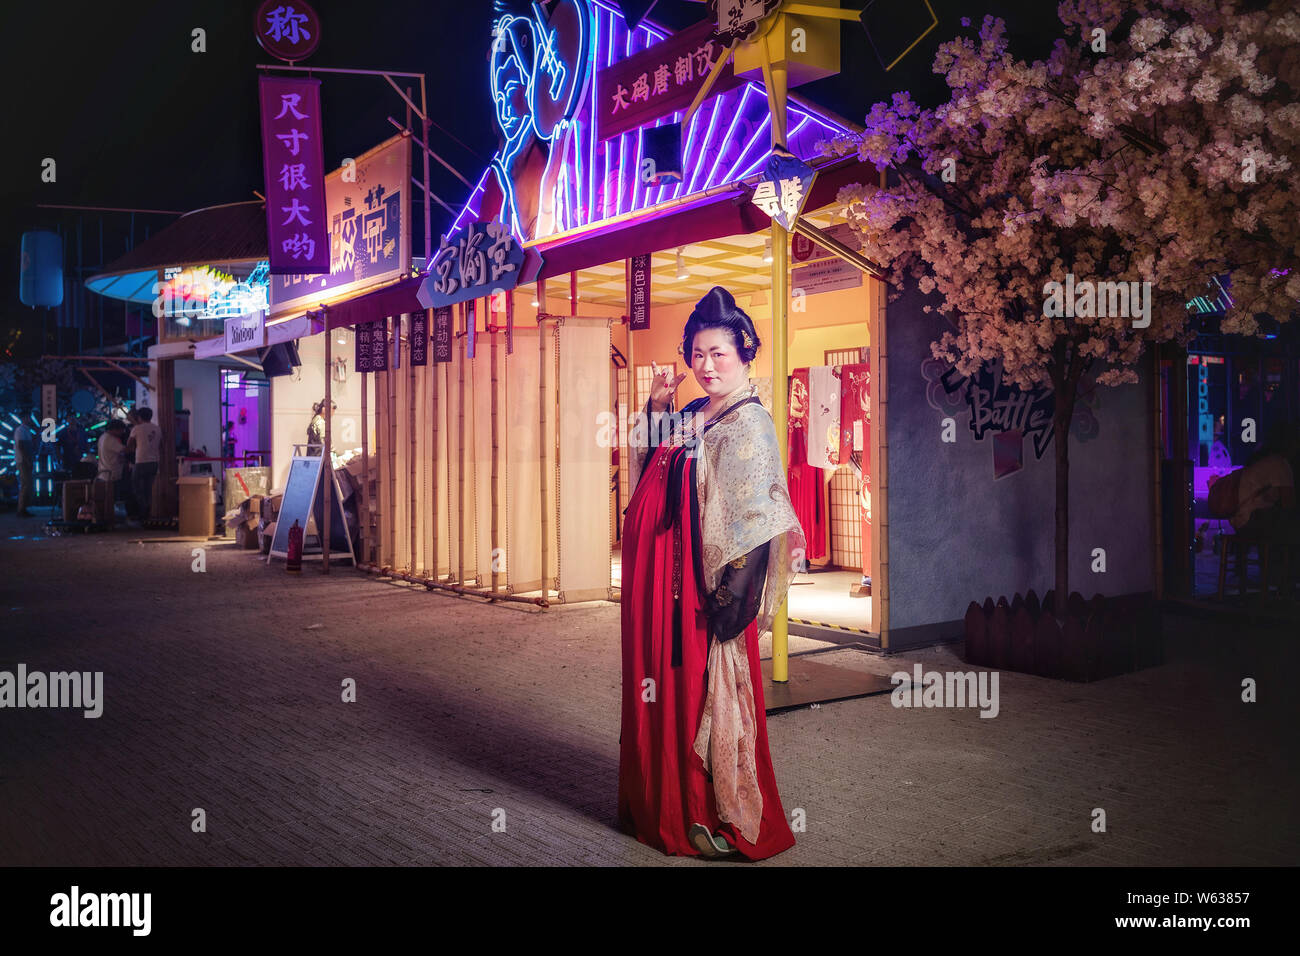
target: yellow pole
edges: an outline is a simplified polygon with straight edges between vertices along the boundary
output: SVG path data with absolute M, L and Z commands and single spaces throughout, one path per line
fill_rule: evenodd
M 788 232 L 774 219 L 771 226 L 772 256 L 771 277 L 772 299 L 772 411 L 784 471 L 788 466 L 788 353 Z M 784 62 L 771 65 L 764 37 L 764 74 L 768 80 L 769 106 L 772 113 L 772 143 L 786 146 L 786 110 L 787 72 Z M 774 683 L 788 683 L 788 622 L 787 603 L 783 602 L 772 624 L 772 679 Z

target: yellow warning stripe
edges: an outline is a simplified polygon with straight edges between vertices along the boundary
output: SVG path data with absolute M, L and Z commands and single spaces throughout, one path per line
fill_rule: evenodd
M 801 619 L 788 618 L 788 622 L 825 628 L 842 630 L 854 633 L 869 634 L 870 632 L 863 629 L 849 626 Z

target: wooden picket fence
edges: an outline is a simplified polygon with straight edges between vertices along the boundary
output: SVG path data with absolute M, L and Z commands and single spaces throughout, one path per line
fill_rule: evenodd
M 972 601 L 965 616 L 966 661 L 975 665 L 1074 681 L 1087 682 L 1162 664 L 1164 659 L 1160 612 L 1148 594 L 1108 599 L 1099 594 L 1086 602 L 1078 592 L 1070 593 L 1062 615 L 1054 614 L 1055 596 L 1051 590 L 1041 602 L 1032 589 L 1024 598 L 1018 592 L 1010 602 L 1002 595 L 995 603 L 990 596 L 981 604 Z

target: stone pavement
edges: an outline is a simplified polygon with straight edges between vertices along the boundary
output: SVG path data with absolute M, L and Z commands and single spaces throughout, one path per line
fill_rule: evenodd
M 130 544 L 141 532 L 41 539 L 37 522 L 3 515 L 0 526 L 0 669 L 104 671 L 104 712 L 97 720 L 69 710 L 0 709 L 0 865 L 271 864 L 724 865 L 664 856 L 616 830 L 620 674 L 618 606 L 605 603 L 542 610 L 431 593 L 362 577 L 343 565 L 326 578 L 310 565 L 299 578 L 226 544 L 207 547 L 205 574 L 191 571 L 191 543 Z M 761 865 L 1293 865 L 1300 861 L 1297 747 L 1297 636 L 1166 617 L 1167 665 L 1085 686 L 1002 672 L 999 716 L 982 720 L 975 709 L 895 709 L 886 695 L 773 715 L 768 727 L 783 804 L 807 815 L 795 848 Z M 951 648 L 884 658 L 845 648 L 814 659 L 888 674 L 921 661 L 927 669 L 966 670 Z M 1240 682 L 1247 675 L 1259 681 L 1259 703 L 1241 703 Z M 1092 810 L 1106 810 L 1107 832 L 1091 832 Z M 356 703 L 341 701 L 343 679 L 356 680 Z M 190 828 L 195 807 L 206 813 L 206 833 Z M 825 646 L 792 637 L 793 652 Z M 505 832 L 492 832 L 493 813 L 504 811 Z

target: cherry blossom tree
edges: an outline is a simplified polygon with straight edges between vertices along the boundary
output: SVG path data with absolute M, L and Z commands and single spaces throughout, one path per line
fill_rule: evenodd
M 1300 14 L 1289 0 L 1067 0 L 1057 7 L 1064 34 L 1045 61 L 1024 62 L 1011 55 L 1003 21 L 986 16 L 981 27 L 940 46 L 932 69 L 945 76 L 952 96 L 939 107 L 923 109 L 904 91 L 870 109 L 863 132 L 824 144 L 828 154 L 855 154 L 887 173 L 883 182 L 847 186 L 837 198 L 868 256 L 887 265 L 895 291 L 909 280 L 936 299 L 953 328 L 932 345 L 933 354 L 971 375 L 987 361 L 1001 360 L 1004 378 L 1023 388 L 1051 385 L 1055 399 L 1053 430 L 1056 463 L 1055 586 L 1057 595 L 1069 594 L 1069 431 L 1081 377 L 1093 369 L 1101 386 L 1137 382 L 1136 364 L 1148 343 L 1190 341 L 1187 305 L 1216 276 L 1229 275 L 1234 306 L 1220 326 L 1225 333 L 1258 334 L 1260 313 L 1287 322 L 1300 301 L 1300 103 Z M 1114 282 L 1137 294 L 1125 305 Z M 1140 294 L 1148 289 L 1149 313 L 1142 315 Z

